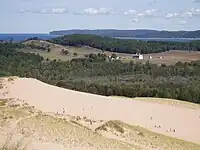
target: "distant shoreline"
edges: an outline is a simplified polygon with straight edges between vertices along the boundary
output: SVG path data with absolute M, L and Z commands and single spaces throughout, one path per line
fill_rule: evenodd
M 188 42 L 196 40 L 200 40 L 200 38 L 144 38 L 130 37 L 115 37 L 113 38 L 124 39 L 128 39 L 132 40 L 130 39 L 137 40 L 152 41 L 167 41 L 182 42 Z
M 47 40 L 55 37 L 62 36 L 64 35 L 59 35 L 43 34 L 45 33 L 39 34 L 41 33 L 35 34 L 19 34 L 21 33 L 17 34 L 17 33 L 12 34 L 8 33 L 10 34 L 0 34 L 0 40 L 7 41 L 9 41 L 11 39 L 16 42 L 24 41 L 25 40 L 30 38 L 37 37 L 43 40 Z M 127 39 L 137 40 L 152 41 L 166 41 L 183 42 L 189 42 L 195 40 L 200 40 L 200 38 L 145 38 L 129 37 L 114 37 L 112 38 Z
M 97 29 L 93 30 L 83 29 L 74 29 L 70 30 L 62 30 L 54 31 L 50 32 L 50 35 L 61 35 L 80 34 L 92 34 L 100 36 L 117 37 L 127 37 L 144 38 L 200 38 L 200 30 L 188 31 L 176 31 L 158 30 L 141 29 L 129 30 L 125 30 L 107 29 Z

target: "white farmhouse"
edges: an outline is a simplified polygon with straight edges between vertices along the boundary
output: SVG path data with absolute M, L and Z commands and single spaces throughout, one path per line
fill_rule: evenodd
M 140 54 L 136 54 L 138 53 L 135 54 L 131 57 L 136 58 L 141 60 L 144 59 L 144 56 Z
M 142 60 L 144 59 L 143 55 L 139 54 L 139 59 Z

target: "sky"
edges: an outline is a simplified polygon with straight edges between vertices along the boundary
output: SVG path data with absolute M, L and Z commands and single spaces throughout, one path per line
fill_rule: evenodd
M 1 0 L 0 9 L 0 33 L 48 33 L 53 30 L 76 29 L 145 29 L 168 30 L 174 31 L 175 30 L 195 30 L 200 29 L 200 0 Z

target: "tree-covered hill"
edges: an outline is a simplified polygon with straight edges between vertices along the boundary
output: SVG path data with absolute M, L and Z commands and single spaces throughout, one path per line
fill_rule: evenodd
M 188 63 L 178 63 L 175 65 L 168 66 L 164 65 L 159 66 L 148 63 L 145 64 L 129 62 L 131 63 L 123 63 L 118 60 L 114 61 L 106 61 L 104 54 L 91 54 L 86 58 L 79 58 L 64 62 L 56 61 L 49 61 L 45 60 L 39 55 L 24 53 L 13 50 L 14 45 L 10 44 L 0 44 L 0 76 L 9 76 L 13 75 L 15 76 L 36 78 L 47 83 L 58 86 L 70 89 L 102 95 L 114 95 L 132 97 L 153 97 L 170 98 L 193 102 L 196 103 L 200 103 L 200 61 Z
M 149 53 L 155 53 L 162 52 L 170 50 L 190 50 L 199 51 L 200 49 L 200 41 L 188 42 L 183 42 L 185 43 L 179 42 L 163 42 L 149 41 L 133 40 L 117 39 L 108 37 L 104 37 L 95 35 L 91 35 L 87 34 L 88 35 L 80 34 L 75 34 L 71 35 L 68 35 L 55 38 L 49 41 L 58 44 L 72 46 L 89 46 L 95 48 L 96 48 L 107 51 L 125 53 L 140 53 L 144 54 Z
M 192 31 L 165 31 L 151 30 L 145 29 L 127 30 L 107 29 L 86 30 L 84 28 L 83 30 L 79 29 L 75 29 L 71 30 L 67 30 L 53 31 L 49 33 L 52 35 L 63 35 L 80 34 L 90 34 L 102 36 L 117 37 L 130 37 L 147 38 L 200 38 L 200 30 Z
M 159 31 L 151 32 L 139 35 L 138 35 L 135 37 L 142 38 L 200 38 L 200 30 L 195 30 L 197 31 Z

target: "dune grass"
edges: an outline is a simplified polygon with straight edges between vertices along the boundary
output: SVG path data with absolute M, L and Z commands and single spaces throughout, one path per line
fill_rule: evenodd
M 5 99 L 0 99 L 0 106 L 5 106 L 7 102 L 7 100 Z
M 109 121 L 97 128 L 96 129 L 97 132 L 102 130 L 105 132 L 110 132 L 115 131 L 119 133 L 120 134 L 114 134 L 119 138 L 121 138 L 121 140 L 126 141 L 131 144 L 136 145 L 143 147 L 156 149 L 173 150 L 200 150 L 200 145 L 193 143 L 170 137 L 157 133 L 153 132 L 141 127 L 127 124 L 120 121 Z
M 38 113 L 34 108 L 26 106 L 24 107 L 20 106 L 14 107 L 7 105 L 5 99 L 0 106 L 0 122 L 2 122 L 0 127 L 4 131 L 8 124 L 12 123 L 17 121 L 17 132 L 23 135 L 29 134 L 35 138 L 40 141 L 45 142 L 55 142 L 59 144 L 71 144 L 78 147 L 88 148 L 91 147 L 101 149 L 125 149 L 129 150 L 133 149 L 140 150 L 145 148 L 150 149 L 179 150 L 200 150 L 200 145 L 170 137 L 150 131 L 144 128 L 138 126 L 134 126 L 124 123 L 120 121 L 108 121 L 100 125 L 94 130 L 84 126 L 81 122 L 82 120 L 75 121 L 57 117 L 42 113 Z M 14 143 L 9 136 L 4 144 L 0 146 L 0 150 L 18 150 L 24 144 L 22 139 Z M 117 139 L 108 137 L 101 133 L 101 131 L 111 134 L 114 132 Z M 6 124 L 2 123 L 6 121 Z
M 4 146 L 0 147 L 0 150 L 20 150 L 18 149 L 22 150 L 26 150 L 26 148 L 21 148 L 21 142 L 19 141 L 18 143 L 14 144 L 13 144 L 8 141 L 7 141 L 2 145 Z
M 3 145 L 0 145 L 0 150 L 26 150 L 26 148 L 24 147 L 22 147 L 24 138 L 25 138 L 25 136 L 23 137 L 19 140 L 15 142 L 13 142 L 13 140 L 14 132 L 10 134 L 9 134 L 7 138 L 3 144 L 1 143 L 0 144 L 1 144 Z

